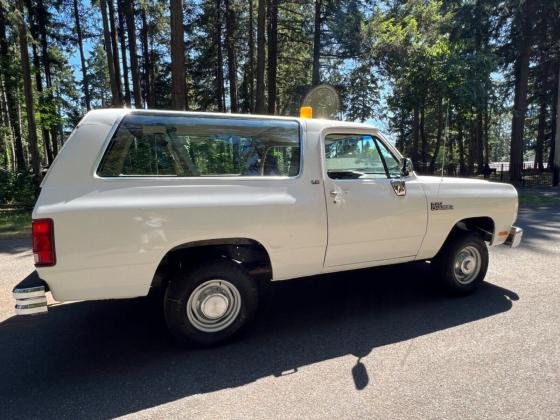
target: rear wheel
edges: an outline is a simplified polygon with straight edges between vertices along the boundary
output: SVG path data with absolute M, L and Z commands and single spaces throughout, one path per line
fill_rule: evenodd
M 186 344 L 207 346 L 223 342 L 238 332 L 253 316 L 256 310 L 258 301 L 258 294 L 256 286 L 253 281 L 242 269 L 241 265 L 229 260 L 219 258 L 210 261 L 184 272 L 178 272 L 170 281 L 165 292 L 164 307 L 165 318 L 169 330 L 179 342 Z
M 478 234 L 470 232 L 466 232 L 457 235 L 449 240 L 442 251 L 432 262 L 436 274 L 442 285 L 450 292 L 454 294 L 467 294 L 472 292 L 477 289 L 484 279 L 487 271 L 488 263 L 488 249 L 483 239 Z

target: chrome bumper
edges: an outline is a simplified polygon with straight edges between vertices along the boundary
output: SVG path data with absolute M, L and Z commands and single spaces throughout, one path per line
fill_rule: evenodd
M 511 226 L 510 232 L 504 243 L 504 245 L 508 246 L 512 248 L 518 247 L 522 239 L 523 233 L 523 229 L 515 226 Z
M 34 271 L 15 287 L 12 292 L 14 298 L 16 302 L 15 309 L 16 315 L 27 315 L 45 313 L 48 311 L 46 294 L 48 288 L 45 282 L 39 278 L 37 272 Z

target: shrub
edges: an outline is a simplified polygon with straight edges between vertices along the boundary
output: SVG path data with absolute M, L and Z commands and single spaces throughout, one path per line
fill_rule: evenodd
M 30 172 L 16 173 L 0 169 L 0 205 L 18 205 L 31 206 L 36 202 L 37 194 L 33 181 L 33 176 Z

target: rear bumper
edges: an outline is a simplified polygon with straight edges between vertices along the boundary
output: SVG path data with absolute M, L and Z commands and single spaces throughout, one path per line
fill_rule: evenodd
M 518 247 L 522 239 L 523 233 L 523 229 L 515 226 L 511 226 L 510 232 L 505 242 L 503 244 L 512 248 Z
M 28 315 L 41 313 L 45 313 L 48 311 L 46 293 L 48 290 L 48 285 L 41 279 L 39 277 L 37 272 L 34 271 L 13 288 L 12 294 L 16 302 L 15 309 L 16 315 Z

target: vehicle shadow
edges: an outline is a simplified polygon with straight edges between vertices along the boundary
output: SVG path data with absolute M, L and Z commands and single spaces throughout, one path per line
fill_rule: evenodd
M 20 238 L 4 239 L 0 240 L 0 254 L 16 254 L 26 252 L 31 252 L 31 238 L 29 234 L 29 237 Z
M 148 299 L 75 303 L 51 308 L 48 315 L 28 318 L 13 317 L 0 324 L 0 417 L 58 417 L 61 413 L 68 417 L 113 417 L 152 407 L 191 395 L 244 385 L 271 375 L 295 374 L 303 366 L 346 355 L 355 355 L 357 364 L 349 371 L 357 390 L 368 387 L 369 377 L 360 359 L 376 348 L 478 320 L 508 311 L 518 296 L 512 291 L 490 284 L 483 285 L 477 294 L 460 298 L 450 298 L 441 294 L 430 280 L 429 268 L 425 263 L 371 269 L 275 284 L 267 289 L 266 303 L 252 326 L 236 340 L 216 348 L 201 350 L 185 350 L 175 346 L 165 331 L 162 317 Z

